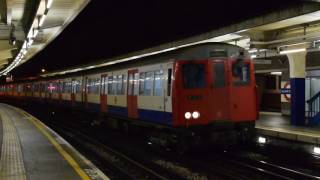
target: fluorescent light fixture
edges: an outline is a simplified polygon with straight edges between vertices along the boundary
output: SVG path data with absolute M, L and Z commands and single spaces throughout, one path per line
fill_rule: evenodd
M 27 47 L 27 41 L 25 40 L 22 46 L 22 49 L 26 49 Z
M 282 72 L 272 72 L 269 74 L 274 75 L 282 75 Z
M 253 58 L 257 58 L 257 55 L 251 55 L 252 60 Z
M 258 137 L 258 143 L 263 144 L 267 143 L 266 142 L 266 138 L 264 137 L 260 137 L 262 136 Z
M 42 26 L 46 17 L 46 14 L 43 14 L 40 18 L 39 23 L 39 27 Z
M 296 49 L 286 50 L 280 51 L 280 54 L 285 54 L 294 53 L 306 51 L 306 48 L 299 48 L 301 49 Z
M 31 46 L 33 44 L 34 40 L 33 39 L 29 39 L 28 44 L 28 46 Z
M 34 28 L 33 31 L 33 37 L 35 38 L 37 35 L 39 31 L 37 28 Z
M 320 155 L 320 147 L 314 147 L 313 151 L 314 151 L 315 154 Z
M 52 4 L 53 0 L 47 0 L 46 3 L 46 9 L 50 9 L 50 8 Z
M 251 53 L 254 53 L 258 51 L 257 49 L 252 49 L 247 52 Z

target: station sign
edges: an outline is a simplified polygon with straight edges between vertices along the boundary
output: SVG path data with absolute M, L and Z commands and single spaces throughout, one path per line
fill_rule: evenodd
M 290 102 L 291 98 L 291 91 L 290 82 L 288 81 L 283 81 L 285 82 L 281 82 L 281 87 L 280 91 L 281 95 L 281 102 Z

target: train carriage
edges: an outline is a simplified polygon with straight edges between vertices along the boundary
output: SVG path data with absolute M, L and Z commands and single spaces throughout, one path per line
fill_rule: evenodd
M 250 136 L 250 132 L 254 129 L 254 125 L 257 118 L 257 111 L 255 81 L 253 65 L 245 50 L 237 46 L 221 43 L 205 43 L 155 55 L 136 59 L 131 62 L 104 68 L 95 71 L 80 73 L 73 75 L 55 77 L 34 82 L 39 84 L 36 89 L 40 90 L 35 97 L 55 100 L 59 100 L 67 107 L 81 107 L 87 111 L 104 114 L 108 117 L 120 117 L 121 123 L 138 125 L 143 124 L 145 132 L 160 132 L 157 134 L 166 134 L 165 140 L 170 136 L 175 137 L 181 132 L 191 136 L 201 136 L 214 141 L 229 140 L 240 134 L 240 137 Z M 33 93 L 26 87 L 30 86 L 30 82 L 24 82 L 24 91 L 28 94 Z M 109 118 L 104 121 L 111 121 Z

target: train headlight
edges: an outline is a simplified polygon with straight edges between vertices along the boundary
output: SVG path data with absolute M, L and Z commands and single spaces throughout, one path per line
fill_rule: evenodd
M 320 147 L 314 147 L 313 151 L 314 151 L 315 154 L 320 155 Z
M 195 119 L 199 118 L 200 117 L 200 113 L 196 111 L 195 111 L 192 113 L 192 117 Z
M 190 119 L 191 117 L 192 116 L 190 112 L 186 112 L 185 115 L 184 115 L 186 119 Z
M 267 143 L 266 142 L 266 138 L 264 137 L 258 137 L 258 143 L 263 144 Z

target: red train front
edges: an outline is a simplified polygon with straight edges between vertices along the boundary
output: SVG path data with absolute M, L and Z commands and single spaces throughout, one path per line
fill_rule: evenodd
M 251 137 L 257 117 L 256 94 L 255 84 L 254 67 L 251 60 L 243 55 L 244 51 L 239 49 L 238 55 L 231 57 L 221 56 L 223 57 L 211 57 L 206 59 L 180 60 L 176 61 L 175 66 L 173 94 L 173 121 L 175 127 L 184 127 L 205 136 L 210 136 L 210 140 L 215 142 L 220 141 L 239 139 L 244 140 Z

